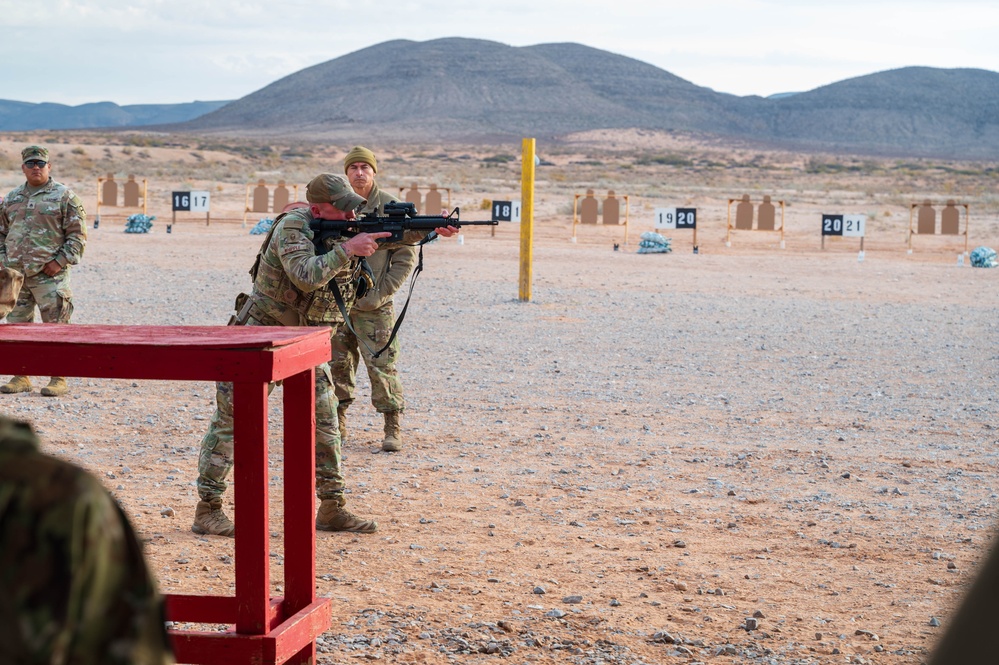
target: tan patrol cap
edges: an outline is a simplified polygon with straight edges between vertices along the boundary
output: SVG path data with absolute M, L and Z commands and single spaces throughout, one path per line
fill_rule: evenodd
M 313 179 L 308 183 L 306 191 L 306 200 L 311 203 L 330 203 L 339 209 L 346 212 L 355 210 L 366 203 L 366 199 L 355 193 L 345 177 L 335 174 L 323 173 Z

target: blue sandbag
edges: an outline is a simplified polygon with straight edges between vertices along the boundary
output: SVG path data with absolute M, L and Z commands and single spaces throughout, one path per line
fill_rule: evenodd
M 125 229 L 125 233 L 148 233 L 152 226 L 152 222 L 156 217 L 139 213 L 132 215 L 127 218 Z
M 669 253 L 672 251 L 671 244 L 671 239 L 667 238 L 656 232 L 643 232 L 640 237 L 639 247 L 636 253 Z
M 970 262 L 972 267 L 995 268 L 999 263 L 997 259 L 997 252 L 989 247 L 981 246 L 970 252 Z
M 267 233 L 273 225 L 275 220 L 268 218 L 261 218 L 258 222 L 249 232 L 252 235 L 262 235 Z

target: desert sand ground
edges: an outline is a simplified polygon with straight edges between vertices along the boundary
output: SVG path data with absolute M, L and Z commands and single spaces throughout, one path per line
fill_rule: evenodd
M 513 663 L 924 663 L 989 544 L 996 526 L 998 271 L 957 265 L 964 238 L 923 237 L 906 253 L 909 202 L 954 198 L 971 202 L 971 246 L 999 246 L 999 217 L 986 166 L 925 165 L 902 172 L 884 161 L 861 172 L 808 172 L 808 156 L 746 153 L 756 165 L 737 166 L 739 151 L 662 136 L 587 136 L 544 156 L 552 165 L 539 168 L 531 300 L 518 300 L 519 226 L 466 230 L 463 237 L 431 244 L 402 334 L 406 447 L 397 455 L 379 452 L 380 428 L 363 376 L 343 452 L 353 510 L 380 521 L 376 535 L 318 534 L 318 592 L 334 600 L 333 628 L 319 640 L 320 662 Z M 1 396 L 0 413 L 33 422 L 51 451 L 100 475 L 146 540 L 149 559 L 165 592 L 228 594 L 234 589 L 233 542 L 191 533 L 198 445 L 214 406 L 214 387 L 206 383 L 138 382 L 76 378 L 62 400 L 27 394 Z M 204 177 L 205 152 L 184 179 L 183 148 L 148 157 L 158 175 L 152 233 L 123 234 L 123 220 L 107 214 L 74 274 L 75 324 L 215 325 L 224 323 L 260 241 L 240 223 L 245 187 L 260 171 L 244 171 L 231 182 Z M 434 172 L 468 218 L 486 219 L 481 200 L 519 198 L 517 163 L 481 167 L 481 159 L 501 150 L 458 148 L 469 159 L 448 161 L 425 150 L 383 160 L 382 184 L 400 187 Z M 746 191 L 789 202 L 784 250 L 775 233 L 741 232 L 725 245 L 726 201 Z M 621 226 L 572 228 L 572 197 L 589 186 L 632 196 L 628 245 Z M 674 253 L 644 256 L 634 250 L 657 205 L 698 206 L 698 255 L 689 232 L 673 232 Z M 186 185 L 234 199 L 227 222 L 184 219 L 165 234 L 167 192 Z M 858 240 L 838 240 L 819 250 L 819 212 L 869 213 L 865 256 L 859 261 Z M 95 138 L 75 137 L 65 147 L 67 182 L 78 187 L 89 209 L 96 205 L 95 175 L 71 160 L 104 153 Z M 727 168 L 634 165 L 628 155 L 638 150 L 731 157 Z M 272 531 L 280 533 L 280 387 L 271 400 Z M 0 139 L 8 163 L 18 145 L 46 137 L 13 136 Z M 272 556 L 274 593 L 280 596 L 283 556 L 278 544 Z M 291 183 L 319 162 L 282 171 Z M 17 185 L 19 172 L 6 168 L 0 186 Z

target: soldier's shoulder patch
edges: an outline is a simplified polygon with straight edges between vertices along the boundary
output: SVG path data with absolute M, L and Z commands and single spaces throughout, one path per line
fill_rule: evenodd
M 311 242 L 298 242 L 296 243 L 285 243 L 281 245 L 280 253 L 282 256 L 297 252 L 307 251 L 311 251 L 312 247 L 313 247 Z

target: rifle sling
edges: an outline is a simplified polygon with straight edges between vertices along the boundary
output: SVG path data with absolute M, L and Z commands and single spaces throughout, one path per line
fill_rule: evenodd
M 393 342 L 404 319 L 410 303 L 417 279 L 423 268 L 423 245 L 437 237 L 436 232 L 431 232 L 415 245 L 419 247 L 418 260 L 411 279 L 406 301 L 394 325 L 389 338 L 385 345 L 375 353 L 362 336 L 358 334 L 354 328 L 338 285 L 334 283 L 333 290 L 334 299 L 348 329 L 355 337 L 371 354 L 373 358 L 378 358 Z

